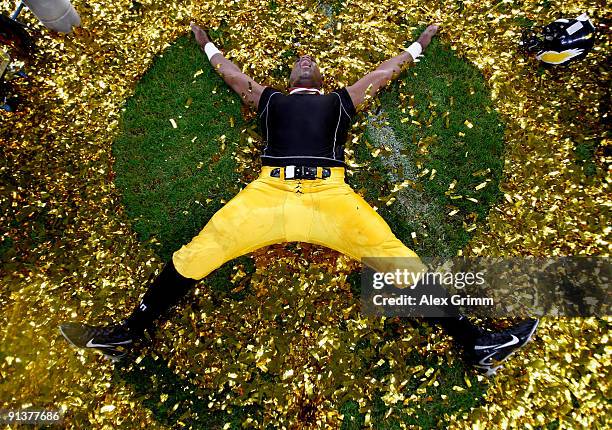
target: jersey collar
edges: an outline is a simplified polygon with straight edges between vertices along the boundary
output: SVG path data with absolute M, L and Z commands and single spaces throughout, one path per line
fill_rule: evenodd
M 323 91 L 317 88 L 301 87 L 294 87 L 289 93 L 290 95 L 303 92 L 310 91 L 316 91 L 318 94 L 323 95 Z

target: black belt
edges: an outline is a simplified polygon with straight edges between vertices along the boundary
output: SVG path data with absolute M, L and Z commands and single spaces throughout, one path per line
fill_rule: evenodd
M 317 179 L 317 167 L 303 166 L 289 166 L 282 167 L 284 170 L 284 179 Z M 321 179 L 325 179 L 331 176 L 331 169 L 326 167 L 322 167 L 322 172 Z M 271 170 L 270 176 L 275 177 L 280 177 L 281 168 L 280 168 L 275 168 Z

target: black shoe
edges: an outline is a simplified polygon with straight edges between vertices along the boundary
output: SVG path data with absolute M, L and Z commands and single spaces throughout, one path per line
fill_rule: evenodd
M 488 333 L 476 340 L 474 345 L 468 353 L 474 367 L 487 376 L 493 376 L 502 365 L 502 362 L 515 352 L 526 344 L 530 340 L 538 325 L 539 319 L 529 319 L 516 325 L 504 330 L 498 332 Z
M 70 322 L 60 324 L 59 329 L 62 335 L 73 345 L 80 348 L 87 348 L 96 350 L 102 353 L 105 357 L 114 361 L 118 361 L 126 355 L 132 342 L 136 340 L 136 336 L 132 333 L 124 322 L 119 324 L 102 327 L 96 327 L 81 323 Z

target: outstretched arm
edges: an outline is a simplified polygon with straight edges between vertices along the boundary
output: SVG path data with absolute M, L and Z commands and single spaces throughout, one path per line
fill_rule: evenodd
M 260 98 L 263 91 L 264 87 L 242 72 L 239 67 L 224 57 L 222 53 L 215 53 L 210 59 L 212 65 L 216 72 L 220 75 L 230 88 L 240 95 L 242 102 L 255 109 L 257 109 Z M 191 23 L 191 28 L 194 34 L 196 41 L 204 52 L 206 44 L 210 41 L 205 31 L 195 24 Z
M 411 54 L 407 51 L 397 56 L 385 61 L 375 70 L 371 72 L 347 88 L 349 94 L 356 109 L 367 99 L 367 96 L 374 97 L 379 90 L 398 77 L 408 64 L 414 61 Z M 435 25 L 430 25 L 420 36 L 417 41 L 421 46 L 424 51 L 428 45 L 438 30 L 439 26 Z

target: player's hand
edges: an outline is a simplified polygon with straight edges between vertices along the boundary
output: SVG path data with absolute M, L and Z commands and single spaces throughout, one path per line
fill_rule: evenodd
M 210 42 L 210 40 L 205 31 L 201 28 L 192 22 L 191 21 L 190 26 L 192 31 L 193 31 L 196 41 L 200 46 L 203 49 L 206 44 L 206 43 Z
M 428 46 L 430 42 L 433 37 L 438 31 L 440 27 L 439 25 L 435 24 L 431 25 L 430 24 L 420 36 L 417 41 L 422 47 L 424 49 Z

